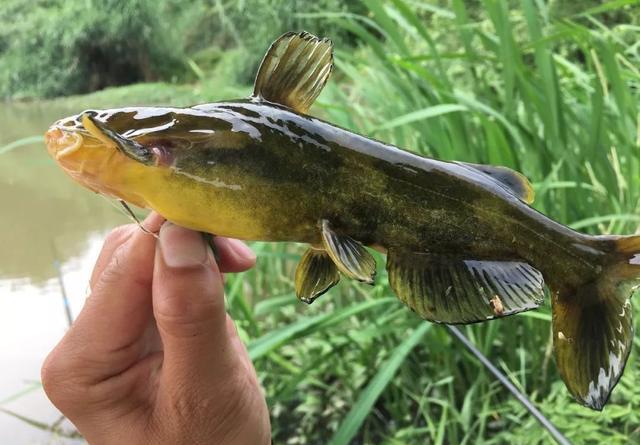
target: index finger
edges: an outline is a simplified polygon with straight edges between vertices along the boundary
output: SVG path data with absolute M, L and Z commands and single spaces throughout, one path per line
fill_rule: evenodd
M 105 240 L 104 244 L 94 267 L 90 280 L 90 288 L 93 289 L 102 273 L 111 260 L 115 251 L 122 245 L 127 242 L 136 231 L 142 229 L 136 224 L 129 224 L 120 226 L 111 231 Z M 142 226 L 148 231 L 154 233 L 158 232 L 165 219 L 156 212 L 152 212 L 142 221 Z

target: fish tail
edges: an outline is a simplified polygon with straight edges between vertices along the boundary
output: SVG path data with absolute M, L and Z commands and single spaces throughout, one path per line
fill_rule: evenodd
M 633 341 L 633 323 L 630 299 L 635 289 L 640 283 L 640 236 L 604 236 L 592 238 L 592 245 L 600 252 L 600 262 L 582 277 L 578 286 L 552 289 L 553 329 L 555 357 L 560 373 L 571 394 L 582 404 L 593 409 L 601 410 L 608 400 L 612 390 L 622 375 Z

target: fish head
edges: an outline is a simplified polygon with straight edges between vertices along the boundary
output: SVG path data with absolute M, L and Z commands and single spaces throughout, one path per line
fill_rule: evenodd
M 167 177 L 178 171 L 195 178 L 199 175 L 198 168 L 216 147 L 238 150 L 259 140 L 260 135 L 256 129 L 233 118 L 233 113 L 210 106 L 185 109 L 154 107 L 135 107 L 101 110 L 89 110 L 60 120 L 51 125 L 45 136 L 48 151 L 51 156 L 66 173 L 82 185 L 98 193 L 130 202 L 145 207 L 142 196 L 149 195 L 149 190 L 155 189 L 154 193 L 167 185 Z M 220 180 L 225 181 L 221 171 Z
M 113 156 L 117 150 L 114 146 L 106 144 L 86 129 L 82 123 L 83 113 L 67 117 L 59 120 L 52 125 L 45 134 L 45 141 L 49 154 L 63 170 L 75 180 L 96 191 L 94 182 Z M 92 114 L 94 110 L 88 110 Z
M 131 117 L 136 113 L 125 109 L 115 110 L 87 110 L 79 114 L 61 119 L 52 124 L 44 136 L 47 148 L 50 155 L 67 174 L 80 184 L 98 193 L 140 205 L 141 200 L 135 196 L 136 190 L 135 179 L 147 176 L 141 170 L 150 167 L 157 167 L 171 162 L 167 157 L 168 152 L 160 147 L 153 146 L 153 139 L 143 135 L 125 137 L 120 134 L 148 127 L 148 123 L 143 120 L 137 121 Z

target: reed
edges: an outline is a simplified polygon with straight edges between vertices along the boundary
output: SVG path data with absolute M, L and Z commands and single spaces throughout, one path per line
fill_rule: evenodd
M 356 48 L 336 47 L 336 73 L 312 112 L 334 123 L 422 154 L 438 158 L 510 166 L 532 179 L 537 195 L 534 207 L 555 219 L 589 233 L 636 233 L 640 220 L 640 106 L 640 9 L 637 0 L 618 0 L 609 2 L 471 1 L 362 0 L 363 14 L 341 11 L 296 14 L 304 23 L 331 22 L 357 43 Z M 274 443 L 299 444 L 547 444 L 551 439 L 537 423 L 443 327 L 420 320 L 393 297 L 388 286 L 383 257 L 378 255 L 378 281 L 372 288 L 345 280 L 309 307 L 297 301 L 292 291 L 294 271 L 302 246 L 253 243 L 259 259 L 256 269 L 244 274 L 227 276 L 227 304 L 258 371 L 271 408 Z M 461 329 L 574 443 L 626 444 L 640 441 L 640 367 L 634 351 L 608 406 L 600 413 L 590 411 L 572 402 L 553 364 L 549 300 L 541 310 Z M 221 97 L 218 86 L 229 80 L 202 78 L 194 92 L 200 102 Z M 178 102 L 192 99 L 194 90 L 166 89 L 167 96 Z M 260 57 L 250 52 L 241 57 Z
M 534 183 L 537 194 L 535 207 L 553 218 L 589 233 L 632 233 L 638 229 L 640 188 L 638 87 L 640 83 L 638 10 L 627 1 L 612 2 L 590 9 L 565 13 L 539 1 L 506 2 L 487 0 L 473 3 L 454 0 L 446 7 L 409 0 L 365 1 L 367 15 L 308 13 L 304 17 L 335 21 L 363 43 L 357 50 L 337 48 L 337 72 L 315 112 L 335 123 L 428 156 L 509 166 L 525 173 Z M 272 408 L 276 442 L 350 444 L 455 444 L 550 443 L 550 437 L 462 347 L 453 341 L 441 326 L 426 326 L 392 298 L 381 266 L 375 288 L 345 283 L 306 308 L 291 296 L 293 270 L 301 250 L 257 243 L 260 261 L 257 270 L 229 281 L 229 309 L 239 323 L 252 351 L 261 346 L 256 362 Z M 606 411 L 594 414 L 572 402 L 553 366 L 549 304 L 542 309 L 503 320 L 465 327 L 464 332 L 575 443 L 627 443 L 639 434 L 638 411 L 640 392 L 634 382 L 640 375 L 634 353 Z

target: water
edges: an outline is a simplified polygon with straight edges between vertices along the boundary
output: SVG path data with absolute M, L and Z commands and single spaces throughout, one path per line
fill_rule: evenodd
M 47 399 L 39 384 L 40 366 L 46 355 L 66 332 L 67 324 L 61 290 L 63 284 L 69 298 L 71 313 L 77 315 L 84 301 L 89 276 L 105 234 L 115 226 L 129 221 L 105 199 L 82 188 L 67 178 L 48 156 L 43 143 L 33 143 L 0 155 L 0 322 L 0 407 L 38 422 L 52 424 L 61 416 Z M 78 111 L 56 106 L 33 104 L 0 105 L 0 147 L 21 138 L 43 134 L 51 122 Z M 0 443 L 17 445 L 28 444 L 77 444 L 83 441 L 58 437 L 0 411 Z M 73 429 L 68 422 L 62 425 L 67 429 Z

